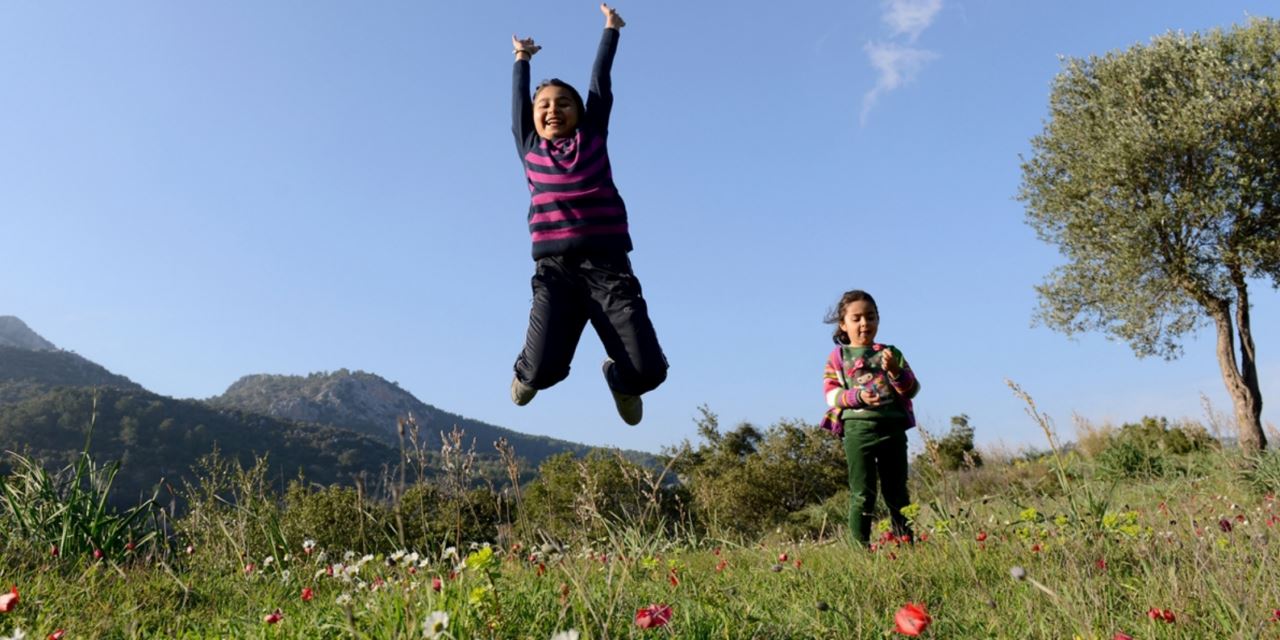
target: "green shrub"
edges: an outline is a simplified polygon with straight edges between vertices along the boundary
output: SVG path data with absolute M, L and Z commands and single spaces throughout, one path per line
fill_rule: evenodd
M 319 547 L 333 552 L 356 551 L 361 553 L 387 548 L 392 537 L 389 525 L 389 511 L 384 505 L 366 499 L 352 487 L 333 486 L 322 488 L 309 488 L 299 481 L 291 483 L 284 498 L 284 507 L 280 516 L 280 529 L 295 553 L 304 540 L 314 540 Z
M 1248 464 L 1241 469 L 1241 476 L 1246 485 L 1253 491 L 1259 494 L 1272 494 L 1280 492 L 1280 452 L 1275 449 L 1269 449 L 1249 458 Z

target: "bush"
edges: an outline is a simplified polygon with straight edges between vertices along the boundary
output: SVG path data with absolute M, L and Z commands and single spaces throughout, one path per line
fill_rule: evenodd
M 649 530 L 670 525 L 675 517 L 675 504 L 670 491 L 662 487 L 652 473 L 618 455 L 602 450 L 593 450 L 579 461 L 569 451 L 549 458 L 540 465 L 538 478 L 525 489 L 523 499 L 523 519 L 530 526 L 560 539 L 601 538 L 607 535 L 609 524 L 622 521 Z
M 1133 440 L 1118 439 L 1096 456 L 1095 461 L 1098 466 L 1098 477 L 1105 480 L 1120 480 L 1130 478 L 1153 478 L 1165 475 L 1166 465 L 1163 452 L 1149 447 Z
M 1264 495 L 1280 492 L 1280 452 L 1275 449 L 1270 449 L 1250 458 L 1249 464 L 1242 469 L 1241 476 L 1247 486 L 1254 492 Z
M 1160 477 L 1182 467 L 1180 458 L 1190 454 L 1217 450 L 1219 445 L 1201 424 L 1190 422 L 1170 426 L 1168 418 L 1144 417 L 1139 423 L 1127 423 L 1110 435 L 1105 448 L 1093 456 L 1101 478 L 1114 480 L 1132 477 Z
M 290 483 L 284 499 L 284 508 L 280 517 L 280 527 L 284 537 L 295 551 L 304 540 L 313 539 L 320 548 L 338 552 L 350 550 L 363 553 L 390 546 L 389 541 L 392 537 L 389 525 L 389 513 L 385 506 L 365 499 L 352 487 L 333 486 L 322 488 L 309 488 L 299 481 Z
M 780 527 L 790 528 L 802 536 L 815 535 L 821 527 L 821 519 L 796 514 L 823 503 L 847 486 L 847 468 L 840 440 L 824 430 L 798 422 L 782 421 L 762 432 L 749 424 L 742 424 L 732 431 L 720 433 L 717 416 L 704 408 L 698 429 L 705 440 L 695 448 L 685 443 L 675 467 L 689 494 L 696 524 L 713 535 L 729 538 L 751 538 Z

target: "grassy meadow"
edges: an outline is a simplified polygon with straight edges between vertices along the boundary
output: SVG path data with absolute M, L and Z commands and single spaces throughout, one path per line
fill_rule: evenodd
M 1186 452 L 1123 450 L 1113 429 L 1086 429 L 1074 446 L 1059 447 L 1050 429 L 1050 450 L 1016 455 L 982 452 L 985 465 L 948 471 L 926 469 L 928 456 L 917 458 L 912 483 L 915 542 L 894 539 L 884 525 L 871 549 L 845 543 L 839 495 L 814 532 L 797 536 L 781 528 L 748 539 L 702 524 L 619 518 L 581 510 L 581 535 L 550 535 L 525 519 L 511 519 L 496 540 L 446 541 L 405 549 L 393 535 L 360 551 L 331 545 L 287 524 L 281 499 L 244 482 L 241 492 L 221 493 L 193 488 L 187 515 L 173 519 L 151 502 L 121 513 L 102 504 L 113 470 L 86 458 L 57 474 L 15 462 L 0 502 L 0 638 L 513 638 L 543 640 L 626 638 L 886 638 L 916 634 L 926 638 L 1280 638 L 1280 455 L 1249 456 L 1216 446 Z M 362 527 L 360 510 L 334 507 L 338 528 Z

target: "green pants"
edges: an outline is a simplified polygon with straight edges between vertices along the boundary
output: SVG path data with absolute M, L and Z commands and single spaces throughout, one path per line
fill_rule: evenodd
M 847 420 L 843 422 L 844 434 L 843 442 L 847 461 L 850 495 L 849 528 L 854 541 L 866 545 L 870 540 L 870 532 L 874 517 L 878 481 L 888 509 L 895 535 L 911 537 L 912 533 L 906 519 L 900 511 L 910 503 L 907 485 L 907 436 L 902 424 L 854 420 Z

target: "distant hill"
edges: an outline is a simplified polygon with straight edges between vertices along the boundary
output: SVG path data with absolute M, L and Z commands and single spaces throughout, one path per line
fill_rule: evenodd
M 181 480 L 190 479 L 192 466 L 203 456 L 217 449 L 225 457 L 251 466 L 256 456 L 267 454 L 276 488 L 302 473 L 309 482 L 349 484 L 354 476 L 363 474 L 375 482 L 384 468 L 397 464 L 399 452 L 368 436 L 341 429 L 213 408 L 197 401 L 172 399 L 139 389 L 57 387 L 14 404 L 0 406 L 0 451 L 15 451 L 42 460 L 47 466 L 59 467 L 72 462 L 83 448 L 90 425 L 94 424 L 90 451 L 100 463 L 117 459 L 123 464 L 115 486 L 116 499 L 126 504 L 152 489 L 163 477 L 173 487 L 181 487 Z M 0 473 L 7 471 L 8 457 L 0 457 Z
M 103 367 L 71 352 L 56 350 L 33 350 L 11 346 L 0 346 L 0 405 L 11 404 L 34 396 L 56 387 L 96 387 L 103 386 L 142 392 L 142 387 L 126 377 L 112 373 Z
M 440 434 L 459 427 L 477 454 L 476 477 L 502 486 L 509 479 L 493 447 L 494 440 L 506 437 L 522 460 L 520 481 L 534 478 L 537 465 L 549 456 L 568 451 L 580 456 L 590 450 L 586 445 L 525 434 L 456 415 L 424 403 L 395 384 L 371 373 L 343 370 L 306 376 L 252 375 L 240 379 L 223 394 L 207 401 L 173 399 L 157 394 L 70 351 L 59 350 L 11 315 L 0 320 L 0 451 L 21 451 L 57 468 L 74 460 L 83 447 L 97 400 L 97 416 L 90 449 L 100 462 L 119 460 L 124 464 L 117 481 L 117 499 L 127 501 L 152 488 L 162 477 L 176 487 L 201 457 L 217 449 L 225 456 L 250 465 L 256 456 L 267 455 L 278 486 L 302 473 L 309 482 L 349 484 L 360 475 L 372 491 L 388 469 L 400 462 L 397 420 L 412 414 L 420 427 L 421 462 L 428 477 L 440 468 Z M 637 451 L 623 454 L 642 464 L 654 464 L 653 456 Z M 7 472 L 7 457 L 0 454 L 0 474 Z
M 518 455 L 534 467 L 549 456 L 566 451 L 581 455 L 590 450 L 586 445 L 521 433 L 454 414 L 424 403 L 394 383 L 372 373 L 342 369 L 334 372 L 316 373 L 305 376 L 277 375 L 251 375 L 243 377 L 230 386 L 224 394 L 206 400 L 210 406 L 256 413 L 280 418 L 325 424 L 360 432 L 394 445 L 398 442 L 397 420 L 412 414 L 420 428 L 420 439 L 427 447 L 438 451 L 441 445 L 440 432 L 449 433 L 455 426 L 465 432 L 468 445 L 474 437 L 476 453 L 485 456 L 494 456 L 493 442 L 505 437 Z
M 6 346 L 32 350 L 56 350 L 56 346 L 37 334 L 18 318 L 13 316 L 0 316 L 0 346 Z

